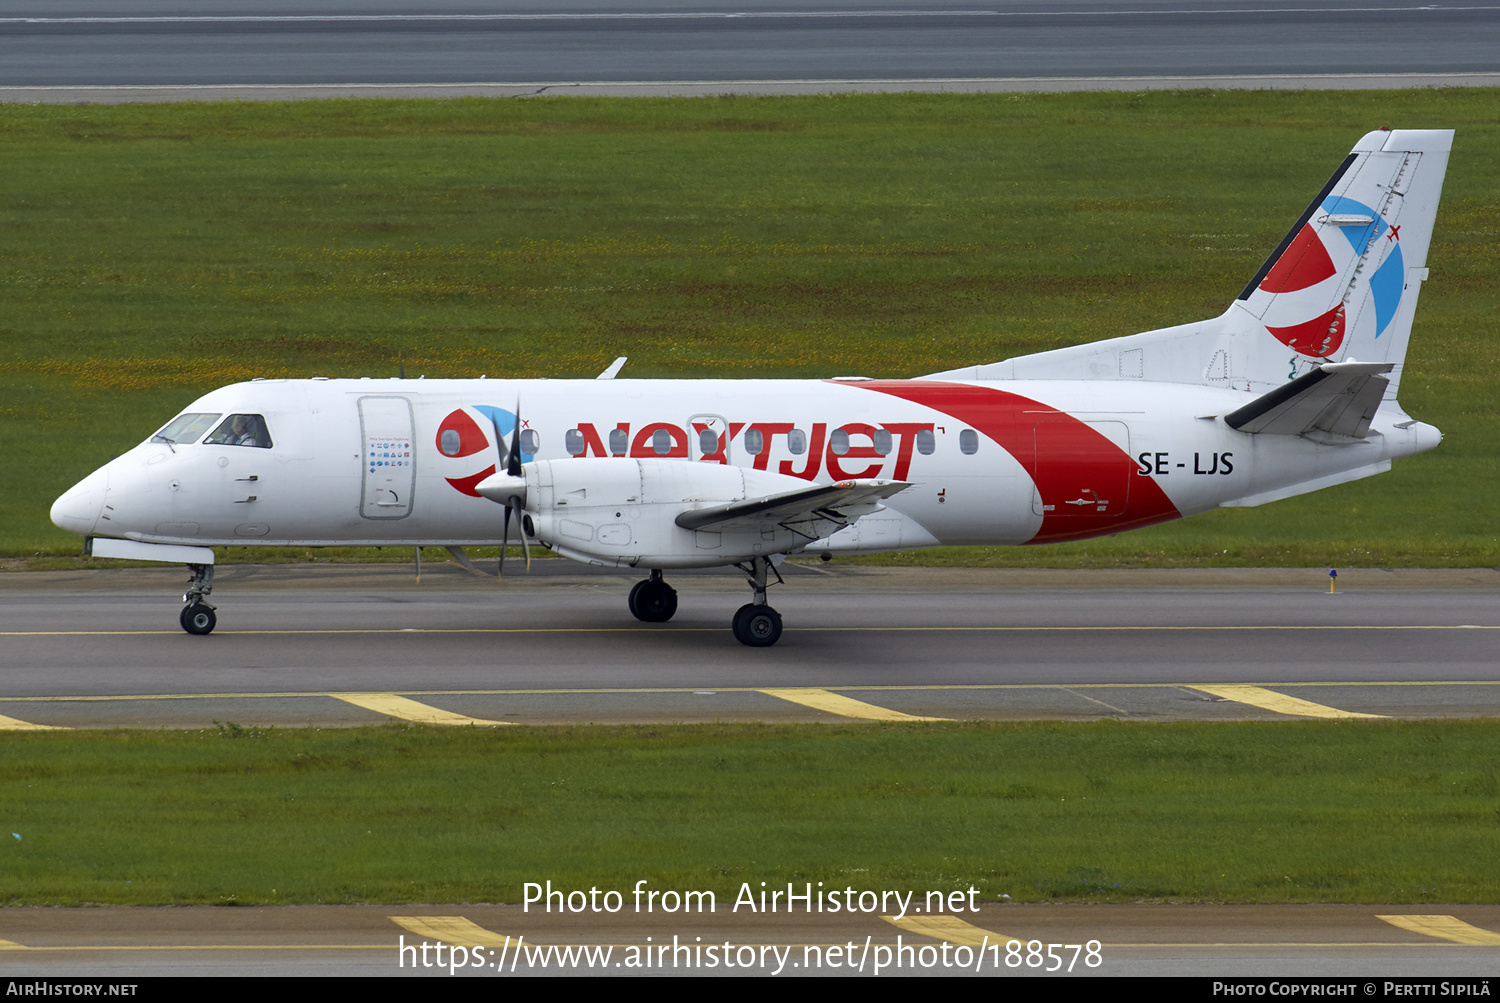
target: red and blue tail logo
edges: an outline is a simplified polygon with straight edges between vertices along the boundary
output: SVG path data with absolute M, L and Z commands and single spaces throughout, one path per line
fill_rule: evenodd
M 1377 339 L 1387 330 L 1399 307 L 1405 276 L 1398 226 L 1389 226 L 1372 207 L 1347 197 L 1329 196 L 1320 204 L 1320 214 L 1302 227 L 1256 288 L 1274 297 L 1261 318 L 1269 334 L 1301 355 L 1316 358 L 1331 358 L 1344 344 L 1350 329 L 1351 313 L 1363 306 L 1366 296 L 1373 309 L 1372 336 Z M 1375 260 L 1380 262 L 1371 274 L 1368 269 Z

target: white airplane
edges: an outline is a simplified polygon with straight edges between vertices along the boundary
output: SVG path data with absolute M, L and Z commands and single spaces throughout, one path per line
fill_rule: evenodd
M 623 358 L 594 380 L 259 379 L 209 392 L 141 444 L 77 483 L 50 510 L 56 525 L 81 535 L 93 556 L 185 562 L 192 573 L 179 622 L 191 634 L 213 631 L 213 546 L 444 546 L 471 569 L 463 546 L 508 544 L 513 513 L 529 564 L 529 540 L 587 564 L 649 571 L 630 593 L 629 608 L 643 622 L 667 621 L 678 603 L 663 570 L 735 564 L 747 573 L 753 596 L 732 618 L 735 638 L 752 647 L 776 643 L 782 619 L 765 601 L 769 577 L 786 554 L 864 553 L 936 546 L 1037 544 L 1113 534 L 1222 507 L 1258 505 L 1386 471 L 1393 460 L 1436 447 L 1440 431 L 1403 413 L 1397 394 L 1453 132 L 1382 129 L 1364 136 L 1223 315 L 1214 319 L 907 380 L 616 380 Z

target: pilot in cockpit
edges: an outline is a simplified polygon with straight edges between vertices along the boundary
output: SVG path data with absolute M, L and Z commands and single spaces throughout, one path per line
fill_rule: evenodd
M 258 414 L 234 414 L 227 419 L 204 441 L 208 444 L 249 446 L 261 448 L 270 448 L 271 440 L 263 417 Z

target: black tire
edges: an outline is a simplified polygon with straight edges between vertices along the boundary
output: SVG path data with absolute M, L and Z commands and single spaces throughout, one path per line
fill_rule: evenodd
M 216 615 L 212 607 L 201 603 L 194 603 L 183 608 L 179 618 L 182 629 L 190 634 L 199 635 L 206 635 L 212 632 L 216 624 Z
M 780 638 L 782 631 L 782 619 L 775 609 L 767 605 L 747 604 L 739 609 L 733 618 L 732 627 L 735 638 L 747 646 L 758 647 L 768 647 L 774 645 Z
M 639 603 L 639 597 L 640 593 L 645 586 L 649 584 L 649 580 L 642 580 L 634 585 L 629 594 L 627 602 L 629 610 L 633 616 L 639 620 L 647 620 L 641 610 Z
M 640 621 L 654 623 L 668 622 L 675 614 L 678 600 L 676 591 L 663 581 L 649 579 L 641 582 L 631 591 L 631 611 Z

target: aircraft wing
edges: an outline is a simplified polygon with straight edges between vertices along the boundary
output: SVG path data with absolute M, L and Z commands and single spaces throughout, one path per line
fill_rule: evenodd
M 849 480 L 684 511 L 675 518 L 676 524 L 684 529 L 695 530 L 710 528 L 745 528 L 781 526 L 813 539 L 821 538 L 833 530 L 849 524 L 861 516 L 880 509 L 879 502 L 909 487 L 911 482 L 882 480 Z
M 1344 441 L 1363 439 L 1389 385 L 1383 374 L 1393 371 L 1394 363 L 1363 363 L 1351 360 L 1339 363 L 1326 363 L 1224 416 L 1225 422 L 1236 430 L 1258 434 L 1305 435 L 1319 440 Z

